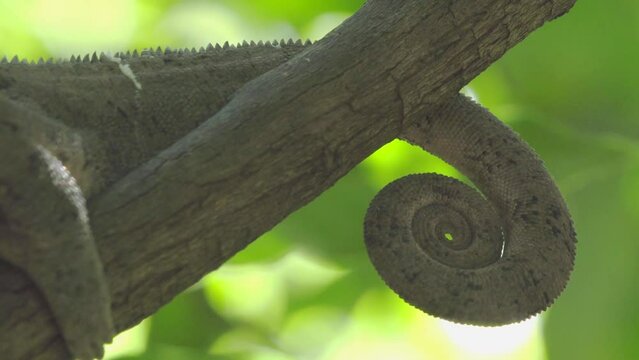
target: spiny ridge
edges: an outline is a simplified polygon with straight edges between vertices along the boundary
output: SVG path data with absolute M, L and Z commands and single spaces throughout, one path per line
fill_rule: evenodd
M 98 63 L 110 61 L 114 58 L 118 58 L 123 60 L 136 59 L 142 57 L 181 56 L 188 56 L 223 51 L 231 49 L 240 49 L 256 47 L 277 47 L 308 46 L 315 43 L 309 39 L 304 40 L 300 39 L 295 40 L 291 39 L 281 39 L 270 41 L 259 40 L 258 42 L 246 40 L 236 44 L 231 44 L 227 41 L 222 44 L 217 43 L 214 45 L 210 43 L 198 49 L 194 47 L 190 48 L 171 49 L 169 46 L 163 49 L 159 45 L 156 49 L 150 48 L 129 50 L 125 52 L 116 52 L 110 56 L 104 52 L 81 55 L 72 55 L 66 59 L 56 59 L 50 58 L 46 61 L 41 57 L 36 60 L 21 59 L 16 55 L 9 59 L 6 55 L 0 59 L 0 64 L 12 64 L 10 65 L 23 64 L 39 65 L 50 64 L 63 64 Z

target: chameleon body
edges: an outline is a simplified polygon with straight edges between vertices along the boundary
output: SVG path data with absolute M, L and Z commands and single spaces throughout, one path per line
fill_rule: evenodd
M 0 135 L 17 142 L 16 156 L 21 156 L 24 167 L 13 170 L 40 174 L 16 190 L 13 198 L 0 194 L 0 204 L 7 235 L 0 239 L 0 257 L 26 271 L 46 296 L 72 355 L 82 360 L 102 356 L 101 343 L 109 341 L 111 332 L 110 304 L 103 273 L 81 204 L 70 200 L 69 184 L 55 184 L 53 176 L 46 177 L 47 160 L 64 164 L 87 201 L 135 168 L 175 142 L 220 110 L 243 84 L 284 63 L 304 50 L 310 43 L 283 41 L 175 51 L 157 49 L 124 54 L 74 57 L 70 61 L 33 64 L 21 63 L 17 58 L 0 64 L 0 126 Z M 461 97 L 443 105 L 443 116 L 417 119 L 398 136 L 423 147 L 464 170 L 489 199 L 456 182 L 437 176 L 411 176 L 390 185 L 373 200 L 364 223 L 369 256 L 385 281 L 408 302 L 432 314 L 460 322 L 489 325 L 521 320 L 546 308 L 563 288 L 572 267 L 575 239 L 567 209 L 557 189 L 534 153 L 516 136 L 470 100 Z M 38 199 L 21 196 L 37 189 L 68 208 L 61 210 L 44 208 L 38 215 L 47 219 L 59 212 L 67 215 L 52 236 L 38 224 L 46 220 L 25 222 L 25 215 L 13 214 L 11 199 L 23 198 L 23 209 Z M 74 310 L 78 315 L 97 314 L 91 322 L 78 323 L 65 306 L 71 294 L 77 305 Z M 50 250 L 35 261 L 27 256 L 41 242 Z M 34 121 L 33 129 L 51 128 L 50 136 L 41 136 L 28 125 Z M 78 256 L 61 254 L 80 245 L 83 250 Z M 479 238 L 490 240 L 488 250 L 476 245 Z M 16 176 L 0 171 L 0 184 Z M 48 271 L 67 275 L 55 280 L 45 275 Z M 453 241 L 442 241 L 444 235 L 453 235 Z M 467 262 L 478 253 L 479 263 Z M 496 275 L 499 285 L 490 286 Z M 505 242 L 504 257 L 499 253 Z M 10 161 L 4 154 L 0 162 Z M 47 156 L 33 156 L 44 151 Z M 510 180 L 490 183 L 501 178 Z M 39 229 L 32 235 L 28 229 Z
M 102 267 L 86 221 L 81 221 L 81 211 L 68 195 L 69 184 L 56 184 L 48 169 L 47 159 L 64 165 L 80 193 L 88 200 L 212 116 L 229 101 L 235 91 L 248 81 L 285 62 L 309 44 L 282 41 L 273 43 L 213 46 L 200 50 L 151 50 L 113 56 L 105 55 L 38 64 L 3 60 L 0 64 L 0 135 L 3 140 L 15 142 L 15 154 L 3 154 L 0 158 L 0 181 L 8 190 L 0 194 L 0 258 L 26 271 L 42 291 L 50 306 L 72 355 L 80 360 L 102 357 L 102 344 L 110 341 L 114 331 L 110 311 L 110 302 Z M 62 216 L 55 229 L 44 228 L 57 216 Z M 10 184 L 11 179 L 28 179 L 33 181 Z M 46 152 L 46 158 L 41 156 L 39 148 Z M 13 166 L 19 158 L 21 166 Z M 37 212 L 38 217 L 28 218 Z

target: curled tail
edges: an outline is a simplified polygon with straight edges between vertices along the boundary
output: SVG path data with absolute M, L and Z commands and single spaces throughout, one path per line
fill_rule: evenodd
M 401 134 L 401 138 L 438 156 L 460 170 L 477 186 L 481 193 L 457 180 L 434 174 L 409 175 L 388 185 L 372 200 L 365 219 L 365 240 L 370 258 L 385 282 L 410 304 L 432 315 L 461 323 L 480 325 L 500 325 L 523 320 L 546 309 L 564 289 L 572 269 L 575 255 L 576 236 L 567 207 L 558 189 L 535 152 L 511 130 L 486 110 L 460 94 L 426 118 L 417 120 Z

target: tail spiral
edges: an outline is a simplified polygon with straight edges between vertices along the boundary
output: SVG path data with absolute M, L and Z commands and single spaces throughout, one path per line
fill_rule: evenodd
M 487 111 L 460 95 L 434 113 L 404 131 L 402 138 L 437 155 L 462 171 L 478 186 L 482 193 L 454 179 L 434 174 L 419 174 L 406 176 L 387 185 L 372 201 L 365 218 L 365 240 L 371 261 L 385 282 L 407 302 L 430 314 L 456 322 L 479 325 L 500 325 L 523 320 L 547 308 L 565 287 L 572 269 L 575 253 L 575 234 L 567 208 L 557 188 L 536 154 L 515 134 Z

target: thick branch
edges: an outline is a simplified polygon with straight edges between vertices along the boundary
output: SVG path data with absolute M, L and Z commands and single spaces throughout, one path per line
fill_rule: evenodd
M 142 320 L 293 212 L 319 195 L 370 154 L 397 136 L 404 125 L 420 114 L 451 98 L 459 89 L 537 27 L 566 11 L 573 1 L 482 1 L 371 0 L 355 15 L 321 41 L 289 62 L 247 84 L 226 107 L 193 132 L 132 173 L 89 204 L 94 234 L 100 248 L 110 283 L 116 327 L 121 331 Z M 1 332 L 10 332 L 9 343 L 0 344 L 0 351 L 17 359 L 60 359 L 66 357 L 65 348 L 45 304 L 31 283 L 16 270 L 0 263 L 0 318 L 10 320 L 2 322 Z

